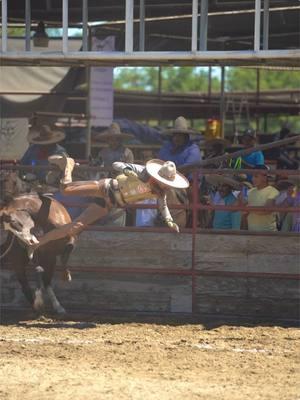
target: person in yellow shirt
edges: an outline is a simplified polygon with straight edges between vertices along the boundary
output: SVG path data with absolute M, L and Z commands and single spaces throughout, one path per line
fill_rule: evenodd
M 259 167 L 257 165 L 256 168 L 261 170 L 253 175 L 253 181 L 254 187 L 248 191 L 248 206 L 261 206 L 270 207 L 274 205 L 275 199 L 279 194 L 278 190 L 276 189 L 268 183 L 267 167 L 263 165 Z M 250 211 L 247 216 L 248 226 L 248 231 L 277 231 L 276 217 L 277 213 L 272 211 Z

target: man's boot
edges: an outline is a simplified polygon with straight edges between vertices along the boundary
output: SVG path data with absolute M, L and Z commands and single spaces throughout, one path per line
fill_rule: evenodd
M 48 157 L 48 160 L 50 164 L 52 164 L 57 165 L 62 172 L 63 172 L 63 176 L 60 183 L 64 185 L 72 182 L 72 172 L 74 168 L 75 164 L 75 162 L 72 158 L 68 157 L 64 154 L 62 155 L 55 155 Z

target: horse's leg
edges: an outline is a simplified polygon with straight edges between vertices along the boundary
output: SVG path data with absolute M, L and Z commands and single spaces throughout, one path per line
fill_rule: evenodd
M 25 250 L 21 248 L 19 244 L 16 244 L 12 249 L 12 253 L 13 255 L 11 259 L 14 263 L 14 267 L 17 279 L 21 286 L 22 291 L 25 297 L 32 307 L 33 307 L 34 303 L 34 299 L 33 292 L 29 285 L 26 273 L 26 267 L 28 264 L 28 258 L 27 258 Z
M 43 284 L 46 292 L 51 302 L 52 306 L 56 313 L 61 315 L 66 313 L 65 309 L 62 306 L 58 300 L 51 285 L 51 283 L 56 263 L 56 257 L 54 256 L 51 257 L 49 254 L 46 254 L 43 260 L 40 260 L 44 268 L 43 269 Z
M 35 291 L 35 297 L 33 307 L 35 311 L 40 312 L 44 308 L 43 291 L 44 287 L 43 278 L 44 270 L 41 266 L 37 266 L 36 268 L 35 266 L 35 270 L 37 278 L 37 287 Z
M 72 279 L 71 273 L 67 266 L 70 255 L 74 248 L 75 238 L 76 237 L 71 237 L 67 244 L 66 245 L 61 255 L 60 254 L 60 258 L 63 270 L 62 275 L 63 280 L 70 282 Z

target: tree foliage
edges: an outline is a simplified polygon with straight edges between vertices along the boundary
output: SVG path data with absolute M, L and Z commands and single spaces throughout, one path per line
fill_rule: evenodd
M 260 71 L 260 90 L 285 89 L 300 89 L 300 76 L 299 71 L 290 71 L 262 69 Z M 257 82 L 256 84 L 257 77 L 257 69 L 239 68 L 228 68 L 226 74 L 226 87 L 228 91 L 256 91 Z
M 163 92 L 195 92 L 199 91 L 204 92 L 208 90 L 208 70 L 199 68 L 187 67 L 163 67 L 161 70 L 161 85 Z M 146 90 L 147 91 L 158 91 L 159 81 L 159 68 L 155 67 L 141 68 L 143 67 L 126 67 L 124 68 L 117 68 L 115 75 L 114 84 L 116 89 Z M 212 90 L 219 90 L 219 83 L 218 78 L 214 77 L 212 79 Z

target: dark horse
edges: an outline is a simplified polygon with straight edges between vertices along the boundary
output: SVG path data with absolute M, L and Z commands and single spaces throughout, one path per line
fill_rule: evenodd
M 10 229 L 6 239 L 0 248 L 0 260 L 2 265 L 6 264 L 13 265 L 18 280 L 25 296 L 35 311 L 39 312 L 43 309 L 44 305 L 42 293 L 46 292 L 56 313 L 61 314 L 65 313 L 65 309 L 61 306 L 54 293 L 51 283 L 58 255 L 60 257 L 62 266 L 67 272 L 66 265 L 74 244 L 74 238 L 66 238 L 51 242 L 46 245 L 39 248 L 31 261 L 29 259 L 24 242 L 28 241 L 28 237 L 34 237 L 41 231 L 45 233 L 56 227 L 70 223 L 71 219 L 65 207 L 57 201 L 49 196 L 45 196 L 34 193 L 19 194 L 21 182 L 16 173 L 8 173 L 2 170 L 1 181 L 1 223 L 6 224 L 6 228 Z M 33 292 L 29 285 L 26 273 L 26 268 L 31 262 L 37 274 L 37 289 Z

